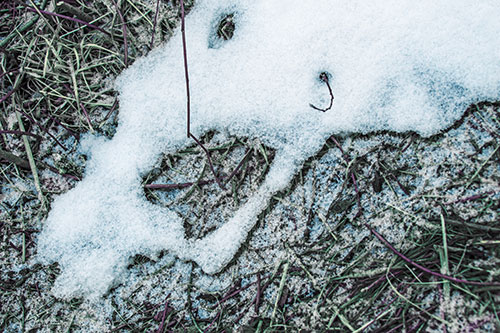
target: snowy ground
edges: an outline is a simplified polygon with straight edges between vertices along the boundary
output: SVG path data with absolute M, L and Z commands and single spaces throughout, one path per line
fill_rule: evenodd
M 105 295 L 91 300 L 81 297 L 66 299 L 54 297 L 54 281 L 60 274 L 59 264 L 36 265 L 37 239 L 47 214 L 43 201 L 50 205 L 55 195 L 65 192 L 77 184 L 62 173 L 81 177 L 87 161 L 78 148 L 78 133 L 87 131 L 90 123 L 98 133 L 111 138 L 116 126 L 116 112 L 106 117 L 114 101 L 110 83 L 99 77 L 104 69 L 119 72 L 119 61 L 109 61 L 109 52 L 93 54 L 83 52 L 80 62 L 102 67 L 88 74 L 90 84 L 80 77 L 76 85 L 90 115 L 87 119 L 72 92 L 72 77 L 65 72 L 58 73 L 57 55 L 54 67 L 44 68 L 44 61 L 21 63 L 28 73 L 10 103 L 3 102 L 2 130 L 28 131 L 43 136 L 44 141 L 29 140 L 27 145 L 20 135 L 2 134 L 2 193 L 0 256 L 2 267 L 0 278 L 0 328 L 8 332 L 33 331 L 222 331 L 237 328 L 249 331 L 274 331 L 307 329 L 341 331 L 363 329 L 373 332 L 431 330 L 455 332 L 494 331 L 499 329 L 498 263 L 500 256 L 498 248 L 500 196 L 499 105 L 494 103 L 472 104 L 463 117 L 442 133 L 426 138 L 412 132 L 399 134 L 387 130 L 369 134 L 334 135 L 324 140 L 323 147 L 306 161 L 286 187 L 274 194 L 232 261 L 217 275 L 207 275 L 193 262 L 181 261 L 167 251 L 132 255 L 126 269 Z M 237 168 L 237 172 L 224 191 L 214 184 L 203 152 L 195 145 L 157 157 L 152 168 L 141 176 L 141 184 L 196 182 L 194 186 L 165 190 L 144 189 L 148 202 L 171 210 L 182 219 L 187 239 L 200 239 L 215 230 L 253 195 L 261 185 L 279 150 L 259 138 L 231 135 L 212 131 L 201 138 L 212 153 L 216 169 L 227 175 Z M 141 46 L 149 45 L 156 8 L 156 2 L 123 2 L 120 8 L 128 23 L 129 58 L 138 57 Z M 46 10 L 81 17 L 114 12 L 113 34 L 122 35 L 120 16 L 111 2 L 98 2 L 89 6 L 68 2 L 65 7 L 49 2 Z M 396 256 L 369 231 L 366 222 L 406 256 L 430 270 L 468 281 L 481 281 L 483 285 L 449 282 L 413 267 Z M 50 55 L 52 42 L 60 45 L 59 56 L 66 66 L 74 54 L 67 39 L 42 39 L 29 59 Z M 115 36 L 112 43 L 99 38 L 100 31 L 89 29 L 86 44 L 102 43 L 123 61 L 123 40 Z M 160 39 L 170 20 L 174 21 L 178 7 L 161 2 L 156 35 Z M 29 38 L 15 41 L 10 47 L 21 55 L 29 53 Z M 49 115 L 30 111 L 20 116 L 27 128 L 21 129 L 15 111 L 24 111 L 20 107 L 48 110 Z M 47 126 L 68 150 L 62 148 L 27 116 Z M 3 95 L 11 90 L 16 75 L 7 74 L 2 82 Z M 41 35 L 50 33 L 53 22 L 48 20 L 36 23 Z M 3 55 L 2 64 L 4 72 L 11 70 L 15 60 Z M 28 162 L 32 157 L 36 162 L 36 173 Z M 1 11 L 7 18 L 15 12 Z M 16 19 L 31 19 L 28 14 Z M 76 14 L 67 9 L 78 8 Z

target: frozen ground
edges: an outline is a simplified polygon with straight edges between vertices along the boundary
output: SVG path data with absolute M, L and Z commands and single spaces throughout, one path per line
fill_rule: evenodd
M 258 324 L 258 317 L 266 328 L 272 318 L 281 325 L 285 322 L 291 328 L 346 328 L 333 314 L 338 308 L 355 328 L 371 321 L 391 301 L 404 307 L 406 297 L 419 305 L 407 308 L 408 328 L 418 324 L 424 318 L 430 319 L 426 329 L 440 328 L 442 323 L 427 316 L 445 317 L 451 332 L 465 331 L 479 323 L 484 331 L 495 331 L 494 306 L 499 302 L 497 293 L 492 293 L 490 303 L 483 302 L 479 291 L 474 299 L 462 296 L 464 286 L 453 285 L 446 300 L 436 285 L 438 281 L 415 270 L 409 275 L 407 267 L 374 238 L 362 223 L 369 222 L 397 248 L 410 254 L 415 260 L 439 271 L 439 249 L 442 245 L 440 215 L 444 214 L 448 232 L 454 236 L 448 239 L 450 256 L 468 258 L 449 267 L 456 272 L 471 269 L 478 270 L 483 281 L 498 281 L 498 254 L 493 235 L 498 234 L 499 173 L 497 135 L 499 109 L 493 106 L 484 106 L 481 111 L 468 114 L 459 126 L 439 136 L 423 139 L 414 134 L 396 135 L 387 133 L 330 139 L 317 156 L 310 159 L 289 188 L 275 196 L 233 262 L 221 273 L 214 276 L 205 274 L 195 264 L 183 262 L 163 251 L 158 257 L 135 256 L 130 263 L 125 281 L 96 302 L 74 299 L 68 302 L 56 299 L 50 291 L 59 270 L 57 266 L 20 266 L 21 234 L 12 233 L 8 239 L 4 237 L 2 309 L 14 316 L 5 318 L 7 331 L 18 331 L 22 317 L 25 329 L 54 327 L 60 330 L 69 327 L 84 331 L 104 331 L 119 327 L 125 331 L 142 328 L 158 328 L 167 303 L 167 322 L 180 329 L 195 318 L 202 328 L 221 315 L 217 329 Z M 254 149 L 229 190 L 223 192 L 214 184 L 163 192 L 150 191 L 150 201 L 157 205 L 175 206 L 178 213 L 185 218 L 186 228 L 195 239 L 216 226 L 198 222 L 210 220 L 213 215 L 227 216 L 257 185 L 266 165 L 263 150 L 271 160 L 273 152 L 256 141 L 237 140 L 216 135 L 206 143 L 218 152 L 213 154 L 230 170 L 242 159 L 243 150 Z M 149 176 L 158 180 L 169 179 L 174 183 L 202 178 L 204 154 L 194 147 L 163 159 L 173 167 Z M 17 184 L 10 193 L 11 198 L 17 198 L 30 189 Z M 362 210 L 360 217 L 355 188 L 349 178 L 353 173 L 356 178 Z M 377 282 L 374 286 L 381 293 L 376 298 L 364 289 Z M 254 303 L 260 279 L 262 288 L 258 310 Z M 59 177 L 52 175 L 41 180 L 45 185 L 56 181 Z M 368 299 L 354 297 L 363 290 Z M 280 291 L 280 280 L 285 276 L 285 285 Z M 384 326 L 375 321 L 371 329 Z M 390 280 L 400 296 L 387 284 Z M 333 140 L 341 145 L 345 157 Z M 28 255 L 34 250 L 33 245 L 28 247 Z M 376 311 L 368 310 L 371 301 Z M 474 238 L 479 232 L 485 239 Z M 312 316 L 311 327 L 306 321 Z
M 60 297 L 99 297 L 124 276 L 128 258 L 136 254 L 151 256 L 164 249 L 185 260 L 193 261 L 209 274 L 219 273 L 231 261 L 273 195 L 287 187 L 306 159 L 315 154 L 330 135 L 364 133 L 385 130 L 403 133 L 410 131 L 429 136 L 449 127 L 471 103 L 500 99 L 500 35 L 499 10 L 495 1 L 470 5 L 466 2 L 443 1 L 438 4 L 433 1 L 374 1 L 368 6 L 361 1 L 315 1 L 313 6 L 308 2 L 230 1 L 199 0 L 186 20 L 191 94 L 191 131 L 198 137 L 215 130 L 229 136 L 258 140 L 274 150 L 274 157 L 260 185 L 247 192 L 247 197 L 232 213 L 191 222 L 218 226 L 196 239 L 186 237 L 183 219 L 169 207 L 152 206 L 145 198 L 142 177 L 152 169 L 162 155 L 172 153 L 192 143 L 192 139 L 186 137 L 186 97 L 181 34 L 178 29 L 170 41 L 139 60 L 121 74 L 116 84 L 119 95 L 119 122 L 116 133 L 111 140 L 93 137 L 82 141 L 83 151 L 89 158 L 83 180 L 73 189 L 55 199 L 39 239 L 38 250 L 40 263 L 58 262 L 62 270 L 53 292 Z M 220 24 L 230 16 L 234 24 L 233 38 L 226 40 L 217 34 Z M 331 98 L 328 89 L 333 90 L 334 100 L 330 110 L 319 110 L 309 104 L 328 105 Z M 212 203 L 217 198 L 207 194 L 207 200 Z
M 469 108 L 465 116 L 444 133 L 425 138 L 411 132 L 401 134 L 385 131 L 363 135 L 358 134 L 325 136 L 317 150 L 297 171 L 285 187 L 272 196 L 232 261 L 217 275 L 206 275 L 195 263 L 181 261 L 167 251 L 132 253 L 119 281 L 104 296 L 89 300 L 81 297 L 62 299 L 54 296 L 54 282 L 62 272 L 59 264 L 42 265 L 31 262 L 37 250 L 36 241 L 46 215 L 37 187 L 51 204 L 54 194 L 65 192 L 76 184 L 62 173 L 80 176 L 86 165 L 86 156 L 77 150 L 77 138 L 60 126 L 53 125 L 49 130 L 60 139 L 67 151 L 50 139 L 31 143 L 38 166 L 39 184 L 31 177 L 34 172 L 9 155 L 2 155 L 2 178 L 0 309 L 0 328 L 8 332 L 27 331 L 204 331 L 228 331 L 235 328 L 250 331 L 274 331 L 307 329 L 342 331 L 367 327 L 369 331 L 447 330 L 451 332 L 494 331 L 498 329 L 498 286 L 486 284 L 498 280 L 498 215 L 500 199 L 499 109 L 498 104 L 480 103 Z M 264 139 L 212 131 L 203 136 L 203 142 L 211 149 L 217 170 L 228 175 L 239 165 L 238 171 L 224 191 L 211 182 L 204 153 L 194 145 L 155 157 L 151 168 L 140 176 L 140 184 L 197 182 L 197 185 L 167 190 L 143 190 L 151 206 L 169 208 L 180 218 L 188 240 L 201 239 L 217 228 L 251 197 L 261 185 L 280 149 Z M 59 82 L 62 75 L 61 89 L 70 102 L 56 105 L 56 98 L 31 95 L 31 100 L 48 108 L 55 105 L 53 116 L 74 131 L 82 132 L 91 123 L 97 132 L 109 137 L 114 131 L 113 115 L 107 121 L 109 84 L 103 81 L 101 93 L 104 108 L 93 100 L 80 76 L 80 95 L 90 113 L 89 123 L 64 86 L 64 74 L 49 69 L 47 81 Z M 152 30 L 145 17 L 153 21 L 156 3 L 136 3 L 134 7 L 124 2 L 120 8 L 128 21 L 129 43 L 138 46 L 150 43 L 137 38 Z M 431 270 L 463 279 L 485 282 L 480 286 L 446 282 L 412 267 L 396 257 L 369 232 L 364 223 L 368 223 L 404 254 Z M 21 137 L 3 134 L 2 149 L 26 160 L 30 158 Z M 40 84 L 44 61 L 27 65 L 28 83 L 13 96 L 28 96 L 32 85 Z M 15 102 L 4 109 L 3 129 L 19 130 Z M 91 7 L 71 5 L 89 14 L 116 10 L 113 3 L 96 4 Z M 159 17 L 167 21 L 178 8 L 161 2 Z M 82 63 L 102 64 L 107 62 L 108 52 L 90 62 L 82 55 Z M 79 121 L 74 123 L 65 118 L 66 105 Z M 120 54 L 120 43 L 109 46 L 99 39 L 87 43 L 99 42 Z M 50 3 L 46 9 L 68 14 L 67 10 Z M 31 125 L 25 129 L 47 137 L 45 132 Z M 72 50 L 63 48 L 60 57 L 72 57 Z M 39 44 L 36 54 L 45 55 L 44 44 Z M 115 35 L 122 31 L 117 13 Z M 90 31 L 89 36 L 99 36 L 99 31 Z M 52 43 L 69 43 L 63 38 Z M 34 119 L 45 119 L 33 112 Z M 96 286 L 96 294 L 104 287 Z

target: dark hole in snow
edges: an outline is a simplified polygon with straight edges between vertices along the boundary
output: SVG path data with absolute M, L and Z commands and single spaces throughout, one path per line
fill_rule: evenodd
M 323 71 L 319 73 L 318 78 L 321 81 L 327 83 L 325 82 L 330 82 L 332 78 L 332 75 L 327 71 Z
M 221 20 L 218 26 L 217 31 L 217 36 L 222 39 L 227 40 L 231 39 L 233 37 L 235 28 L 235 24 L 233 20 L 234 16 L 233 14 L 228 14 Z

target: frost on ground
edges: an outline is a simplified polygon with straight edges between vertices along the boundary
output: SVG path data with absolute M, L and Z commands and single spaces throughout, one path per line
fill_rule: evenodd
M 13 231 L 10 240 L 15 247 L 3 246 L 2 258 L 6 258 L 1 277 L 0 305 L 12 318 L 6 318 L 8 332 L 19 331 L 23 324 L 26 330 L 99 332 L 106 331 L 149 331 L 167 327 L 175 331 L 185 331 L 196 322 L 204 331 L 210 324 L 214 331 L 246 328 L 253 333 L 258 326 L 269 327 L 272 317 L 276 326 L 286 323 L 292 332 L 304 328 L 319 331 L 329 329 L 347 330 L 338 315 L 355 328 L 371 322 L 368 331 L 388 331 L 403 323 L 398 312 L 403 309 L 407 330 L 423 325 L 427 331 L 442 331 L 442 323 L 437 319 L 444 318 L 448 332 L 474 331 L 495 332 L 495 307 L 500 301 L 496 291 L 480 287 L 469 293 L 469 286 L 454 284 L 449 294 L 443 291 L 446 285 L 399 260 L 371 235 L 363 223 L 372 225 L 398 249 L 428 268 L 439 271 L 439 254 L 442 248 L 440 216 L 445 215 L 451 271 L 454 276 L 479 274 L 480 281 L 498 281 L 498 246 L 487 242 L 499 234 L 498 217 L 500 199 L 499 106 L 482 105 L 476 112 L 468 112 L 464 120 L 445 133 L 426 139 L 410 133 L 403 135 L 384 133 L 329 138 L 323 148 L 309 160 L 291 182 L 290 187 L 275 194 L 235 259 L 220 274 L 208 275 L 193 263 L 181 261 L 165 250 L 154 256 L 136 255 L 129 260 L 123 281 L 96 302 L 75 298 L 67 301 L 56 298 L 50 291 L 61 271 L 56 265 L 18 268 L 21 235 Z M 217 134 L 203 138 L 212 150 L 215 164 L 224 171 L 233 169 L 246 156 L 245 162 L 231 183 L 231 191 L 221 191 L 215 183 L 203 184 L 211 176 L 205 169 L 203 152 L 195 145 L 163 157 L 156 167 L 144 176 L 144 181 L 179 183 L 201 179 L 198 186 L 165 191 L 147 190 L 147 199 L 155 206 L 165 206 L 181 216 L 190 238 L 197 239 L 222 224 L 227 216 L 258 187 L 266 168 L 273 160 L 273 152 L 257 140 L 241 140 Z M 10 195 L 29 190 L 20 185 Z M 286 283 L 280 293 L 280 282 L 284 276 Z M 356 178 L 358 194 L 352 182 L 352 175 Z M 387 317 L 376 317 L 389 309 Z
M 365 133 L 381 130 L 401 132 L 413 131 L 425 136 L 435 134 L 453 124 L 471 103 L 500 99 L 500 34 L 499 8 L 495 0 L 476 3 L 449 1 L 376 1 L 369 4 L 359 1 L 340 2 L 332 1 L 198 1 L 186 22 L 192 98 L 192 131 L 198 136 L 216 130 L 226 137 L 257 139 L 275 155 L 263 180 L 253 188 L 231 214 L 216 214 L 207 220 L 215 227 L 201 233 L 199 238 L 190 235 L 178 207 L 162 207 L 147 200 L 142 183 L 164 154 L 173 154 L 193 143 L 186 138 L 184 72 L 180 34 L 176 33 L 169 42 L 138 61 L 121 75 L 117 82 L 120 98 L 119 126 L 113 139 L 89 138 L 81 145 L 90 157 L 83 182 L 55 200 L 38 241 L 39 260 L 45 263 L 58 262 L 62 271 L 55 283 L 54 294 L 67 298 L 77 296 L 98 297 L 126 278 L 129 259 L 138 253 L 152 258 L 163 249 L 183 260 L 194 260 L 206 273 L 218 273 L 231 261 L 273 196 L 285 188 L 307 159 L 318 151 L 332 134 Z M 216 33 L 220 21 L 231 14 L 235 25 L 234 36 L 225 42 Z M 335 98 L 332 109 L 323 113 L 309 106 L 327 107 L 330 99 L 323 72 L 331 85 Z M 332 208 L 341 211 L 348 202 L 342 202 Z M 351 237 L 364 237 L 353 229 Z M 448 152 L 436 155 L 446 161 Z M 315 237 L 317 230 L 313 228 L 309 237 Z M 307 223 L 321 223 L 320 217 Z

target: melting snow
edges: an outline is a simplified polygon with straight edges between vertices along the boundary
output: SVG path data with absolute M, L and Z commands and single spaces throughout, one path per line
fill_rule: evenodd
M 185 239 L 182 219 L 165 208 L 155 206 L 146 200 L 141 184 L 142 176 L 152 168 L 162 154 L 174 152 L 193 142 L 186 138 L 185 106 L 186 102 L 181 38 L 179 30 L 170 41 L 138 61 L 120 76 L 116 84 L 120 97 L 119 127 L 112 140 L 90 139 L 83 144 L 91 156 L 84 179 L 73 189 L 55 200 L 39 240 L 39 259 L 44 262 L 59 262 L 62 272 L 53 291 L 61 297 L 102 295 L 123 276 L 130 257 L 138 253 L 151 255 L 164 248 L 184 260 L 194 260 L 207 273 L 219 272 L 231 260 L 273 193 L 285 187 L 306 158 L 314 154 L 332 133 L 370 132 L 378 130 L 415 131 L 427 137 L 449 126 L 458 119 L 470 103 L 500 98 L 500 10 L 497 1 L 421 0 L 335 1 L 331 0 L 243 1 L 199 0 L 186 22 L 192 98 L 192 132 L 199 137 L 208 130 L 216 130 L 228 135 L 256 138 L 276 150 L 276 156 L 264 182 L 222 227 L 200 240 Z M 233 38 L 226 41 L 219 38 L 216 32 L 220 21 L 230 14 L 234 15 L 235 29 Z M 327 73 L 335 98 L 332 109 L 322 113 L 310 107 L 310 103 L 320 107 L 328 106 L 330 99 L 326 84 L 319 79 L 320 73 Z

